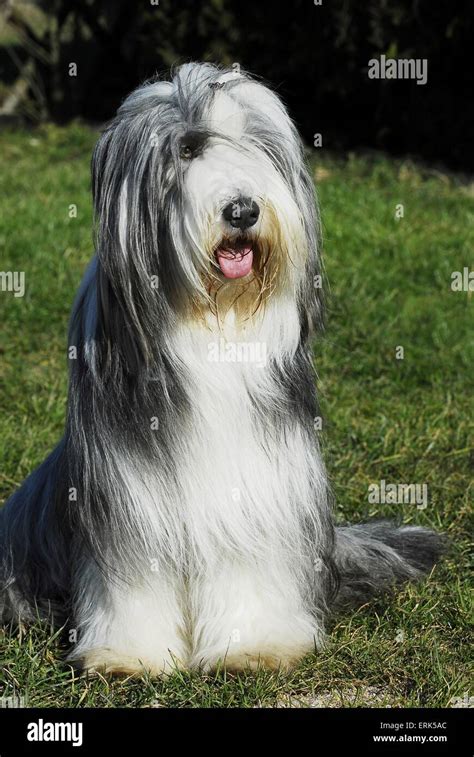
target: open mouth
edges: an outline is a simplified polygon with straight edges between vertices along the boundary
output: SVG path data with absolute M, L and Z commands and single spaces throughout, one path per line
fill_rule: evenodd
M 224 277 L 230 279 L 234 279 L 241 278 L 249 274 L 252 268 L 254 256 L 254 246 L 250 241 L 240 239 L 236 240 L 223 242 L 216 250 L 215 254 L 219 268 Z

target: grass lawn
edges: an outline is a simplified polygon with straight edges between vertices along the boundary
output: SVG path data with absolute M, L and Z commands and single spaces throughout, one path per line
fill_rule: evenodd
M 242 676 L 179 674 L 164 682 L 147 679 L 112 680 L 77 675 L 60 661 L 63 648 L 58 635 L 45 626 L 0 633 L 0 682 L 4 695 L 20 694 L 30 706 L 176 706 L 180 707 L 287 706 L 448 706 L 451 698 L 469 692 L 468 647 L 469 639 L 468 518 L 472 510 L 474 446 L 473 428 L 474 294 L 451 291 L 451 273 L 472 265 L 474 244 L 474 190 L 450 177 L 378 156 L 340 160 L 316 154 L 313 159 L 323 213 L 325 262 L 330 286 L 327 330 L 314 346 L 324 418 L 325 455 L 336 495 L 338 520 L 357 521 L 370 516 L 395 516 L 407 523 L 428 524 L 447 533 L 451 540 L 450 553 L 428 581 L 372 603 L 354 614 L 335 619 L 326 652 L 309 656 L 293 674 L 248 673 Z M 66 327 L 72 299 L 92 250 L 89 160 L 96 134 L 77 124 L 66 128 L 47 127 L 38 131 L 1 133 L 1 172 L 0 269 L 26 272 L 26 293 L 22 299 L 0 291 L 1 322 L 0 369 L 1 397 L 0 440 L 0 497 L 2 502 L 44 457 L 62 433 L 66 394 Z M 426 510 L 411 504 L 368 504 L 368 485 L 381 482 L 427 484 L 429 496 Z M 395 219 L 396 205 L 404 205 L 404 218 Z M 404 359 L 396 358 L 396 347 L 404 347 Z M 68 217 L 72 205 L 77 205 L 77 218 Z

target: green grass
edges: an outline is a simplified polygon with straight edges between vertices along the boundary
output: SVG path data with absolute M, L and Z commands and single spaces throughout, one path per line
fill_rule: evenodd
M 450 177 L 380 157 L 338 159 L 314 156 L 323 213 L 325 259 L 330 288 L 327 331 L 315 344 L 315 360 L 320 379 L 326 458 L 336 495 L 338 519 L 354 521 L 371 516 L 396 516 L 408 523 L 429 524 L 449 534 L 451 545 L 448 557 L 435 570 L 430 580 L 382 599 L 334 622 L 327 651 L 307 657 L 293 674 L 248 673 L 242 676 L 178 674 L 163 682 L 146 679 L 112 680 L 77 675 L 61 662 L 62 642 L 45 624 L 0 635 L 3 688 L 7 697 L 15 690 L 33 706 L 215 706 L 336 705 L 448 706 L 450 699 L 469 690 L 468 647 L 469 584 L 468 579 L 468 517 L 472 509 L 474 453 L 472 411 L 474 350 L 472 293 L 451 291 L 451 272 L 473 264 L 474 192 Z M 71 301 L 91 252 L 91 206 L 89 192 L 89 158 L 96 134 L 78 124 L 64 129 L 49 126 L 37 131 L 2 134 L 0 192 L 3 201 L 0 234 L 2 270 L 26 271 L 26 293 L 24 299 L 0 292 L 2 330 L 1 357 L 0 497 L 4 499 L 46 455 L 62 432 L 66 392 L 66 327 Z M 424 511 L 413 505 L 368 505 L 368 484 L 380 481 L 428 484 L 430 502 Z M 404 219 L 395 220 L 396 204 L 404 204 Z M 77 204 L 77 219 L 68 218 L 69 205 Z M 396 360 L 395 349 L 404 346 L 404 360 Z

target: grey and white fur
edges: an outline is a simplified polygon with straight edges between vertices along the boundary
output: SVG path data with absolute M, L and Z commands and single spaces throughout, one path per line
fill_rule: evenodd
M 314 422 L 318 412 L 314 378 L 307 347 L 310 330 L 321 323 L 319 222 L 312 181 L 306 168 L 301 140 L 278 96 L 251 76 L 205 63 L 179 66 L 169 81 L 151 80 L 130 94 L 97 142 L 92 163 L 97 253 L 88 268 L 73 307 L 69 335 L 70 377 L 65 435 L 54 451 L 9 499 L 0 516 L 0 619 L 5 623 L 48 613 L 77 630 L 77 641 L 69 656 L 87 669 L 162 674 L 178 666 L 208 670 L 222 664 L 233 670 L 256 666 L 287 667 L 324 642 L 327 617 L 334 609 L 359 603 L 391 586 L 429 571 L 440 553 L 441 537 L 428 530 L 383 522 L 335 528 L 330 493 Z M 263 346 L 264 360 L 241 359 L 238 347 Z M 216 343 L 229 350 L 230 359 L 214 358 Z

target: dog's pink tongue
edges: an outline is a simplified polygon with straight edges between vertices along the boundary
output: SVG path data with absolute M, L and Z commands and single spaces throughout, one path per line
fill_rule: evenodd
M 253 262 L 253 250 L 251 246 L 245 246 L 232 251 L 219 248 L 217 251 L 217 258 L 221 271 L 226 278 L 233 279 L 244 277 L 250 272 Z

